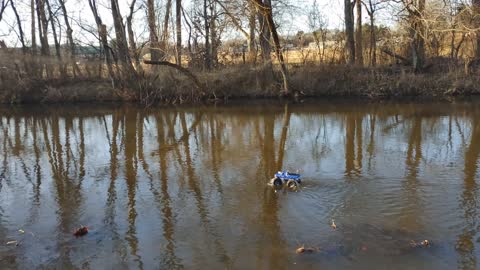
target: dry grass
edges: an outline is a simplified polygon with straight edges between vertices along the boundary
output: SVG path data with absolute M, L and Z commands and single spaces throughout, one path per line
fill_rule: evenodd
M 3 54 L 0 58 L 0 102 L 6 103 L 45 102 L 125 101 L 142 103 L 147 106 L 156 102 L 169 103 L 191 103 L 209 100 L 222 100 L 247 97 L 252 98 L 277 97 L 281 88 L 279 74 L 266 67 L 238 64 L 207 72 L 203 71 L 193 72 L 204 86 L 200 89 L 188 77 L 169 67 L 159 67 L 155 69 L 144 68 L 145 72 L 134 78 L 126 78 L 119 81 L 114 81 L 108 78 L 105 66 L 100 62 L 89 62 L 80 66 L 81 75 L 73 76 L 73 70 L 70 66 L 50 58 L 33 58 L 21 55 Z M 376 68 L 349 67 L 344 65 L 308 64 L 289 66 L 291 89 L 309 97 L 331 96 L 381 98 L 408 96 L 444 97 L 454 95 L 465 95 L 480 94 L 480 78 L 477 74 L 465 75 L 463 65 L 455 63 L 443 66 L 439 64 L 425 74 L 415 74 L 407 68 L 396 66 L 387 66 Z

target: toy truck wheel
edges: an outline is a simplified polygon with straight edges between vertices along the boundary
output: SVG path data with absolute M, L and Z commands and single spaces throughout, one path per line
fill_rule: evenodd
M 293 180 L 289 180 L 287 183 L 287 187 L 290 189 L 294 190 L 298 189 L 299 185 L 299 183 L 297 181 Z
M 279 178 L 274 178 L 272 182 L 273 186 L 277 187 L 281 187 L 283 183 L 281 179 Z

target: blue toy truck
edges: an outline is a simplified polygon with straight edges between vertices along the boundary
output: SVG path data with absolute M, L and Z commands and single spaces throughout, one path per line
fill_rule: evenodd
M 298 188 L 300 183 L 301 183 L 301 175 L 297 173 L 292 173 L 288 171 L 280 171 L 276 173 L 275 173 L 274 177 L 271 179 L 270 184 L 277 188 L 281 188 L 285 183 L 288 188 L 293 189 L 294 189 Z

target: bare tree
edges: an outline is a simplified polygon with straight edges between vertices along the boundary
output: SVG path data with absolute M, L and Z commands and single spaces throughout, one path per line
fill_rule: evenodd
M 163 32 L 161 41 L 161 45 L 162 57 L 164 59 L 167 54 L 168 45 L 169 33 L 169 25 L 170 17 L 172 6 L 172 0 L 167 0 L 166 8 L 165 13 L 164 23 L 163 28 Z
M 258 19 L 260 30 L 259 42 L 261 49 L 261 53 L 262 59 L 265 64 L 271 65 L 271 56 L 270 33 L 268 23 L 265 18 L 264 9 L 262 9 L 263 5 L 268 6 L 266 7 L 271 7 L 271 0 L 263 0 L 257 1 L 259 4 L 261 6 L 256 8 L 259 10 L 258 15 Z
M 249 9 L 248 19 L 249 25 L 248 41 L 247 45 L 248 47 L 249 57 L 248 58 L 250 63 L 255 63 L 256 59 L 257 53 L 255 46 L 255 37 L 256 21 L 255 17 L 256 13 L 255 6 L 250 0 L 248 5 Z
M 10 1 L 11 7 L 14 12 L 17 22 L 18 30 L 19 28 L 19 33 L 18 33 L 22 47 L 23 54 L 26 54 L 27 49 L 25 43 L 24 38 L 24 34 L 22 26 L 20 17 L 15 6 L 14 1 Z
M 59 3 L 62 10 L 63 15 L 65 24 L 67 37 L 70 49 L 70 58 L 73 69 L 74 77 L 77 73 L 81 76 L 81 72 L 76 62 L 75 56 L 76 52 L 75 43 L 73 37 L 73 31 L 70 24 L 65 4 L 65 0 L 58 0 L 58 4 Z
M 327 22 L 324 15 L 319 10 L 318 4 L 316 0 L 315 0 L 310 11 L 308 16 L 309 22 L 309 26 L 312 32 L 313 36 L 318 52 L 319 58 L 321 63 L 323 63 L 325 59 L 326 45 L 328 29 L 327 28 Z
M 406 3 L 406 8 L 409 13 L 411 46 L 412 62 L 413 67 L 416 71 L 420 71 L 423 67 L 425 62 L 425 31 L 423 18 L 425 9 L 425 0 L 416 0 L 411 2 Z
M 131 59 L 133 59 L 135 66 L 137 70 L 141 69 L 141 67 L 138 54 L 137 52 L 137 48 L 134 35 L 132 23 L 134 12 L 135 14 L 135 6 L 136 0 L 133 0 L 129 6 L 129 10 L 130 10 L 129 14 L 127 17 L 127 28 L 128 36 L 129 50 Z
M 111 8 L 115 31 L 116 42 L 118 59 L 119 59 L 124 73 L 124 77 L 129 78 L 133 78 L 136 74 L 133 68 L 130 57 L 127 43 L 125 29 L 120 12 L 119 6 L 118 4 L 118 0 L 111 0 Z
M 99 36 L 99 39 L 104 51 L 105 57 L 106 62 L 109 75 L 113 82 L 116 77 L 112 67 L 112 51 L 109 45 L 108 45 L 106 24 L 104 25 L 98 12 L 97 3 L 96 5 L 96 0 L 88 0 L 90 8 L 94 16 Z
M 354 30 L 353 5 L 351 1 L 352 0 L 344 0 L 344 15 L 345 23 L 346 43 L 347 59 L 347 63 L 352 64 L 356 63 L 355 62 L 355 51 Z
M 157 32 L 156 20 L 155 5 L 154 0 L 147 0 L 147 16 L 150 38 L 150 58 L 152 61 L 156 61 L 160 59 L 160 55 L 158 50 L 159 48 L 159 40 Z
M 10 0 L 1 0 L 0 7 L 0 22 L 1 22 L 3 18 L 3 14 L 5 10 L 8 5 Z
M 32 46 L 31 44 L 32 50 L 31 52 L 33 56 L 34 55 L 36 54 L 37 47 L 36 43 L 36 39 L 35 14 L 35 0 L 31 0 L 30 4 L 31 10 L 31 40 Z M 1 14 L 0 16 L 0 22 L 1 20 Z
M 362 29 L 362 0 L 356 0 L 356 27 L 355 31 L 356 31 L 355 39 L 356 47 L 355 45 L 356 57 L 356 64 L 359 65 L 363 65 L 363 39 L 362 34 L 363 36 Z
M 50 52 L 48 40 L 48 21 L 45 12 L 45 0 L 36 0 L 37 2 L 37 15 L 39 19 L 40 23 L 39 24 L 39 34 L 41 42 L 41 54 L 45 56 L 51 55 L 50 54 Z
M 480 29 L 480 19 L 477 17 L 480 16 L 480 0 L 472 0 L 474 16 L 476 19 L 476 24 L 475 26 Z M 476 45 L 475 56 L 476 58 L 480 58 L 480 30 L 477 30 L 476 35 Z
M 54 40 L 54 41 L 56 56 L 59 61 L 59 62 L 61 66 L 61 57 L 60 44 L 58 38 L 56 29 L 55 24 L 55 20 L 54 15 L 51 8 L 49 0 L 44 0 L 46 4 L 47 10 L 49 15 L 49 19 L 51 27 Z M 64 71 L 63 68 L 60 68 L 60 69 L 63 75 Z
M 382 8 L 383 8 L 382 4 L 389 0 L 368 0 L 368 3 L 363 2 L 364 5 L 369 17 L 370 25 L 370 46 L 369 50 L 370 64 L 372 66 L 376 66 L 377 59 L 376 52 L 376 44 L 377 42 L 376 37 L 375 20 L 375 16 L 376 12 Z
M 265 21 L 272 36 L 274 42 L 276 55 L 277 56 L 277 60 L 280 65 L 283 82 L 283 86 L 282 95 L 290 95 L 288 72 L 285 63 L 281 47 L 280 42 L 275 23 L 274 24 L 272 8 L 270 0 L 266 0 L 263 3 L 262 0 L 255 0 L 258 6 L 262 12 L 264 17 L 264 21 Z
M 182 51 L 182 25 L 181 21 L 182 13 L 182 4 L 181 0 L 176 0 L 176 63 L 181 66 L 182 60 L 181 61 Z
M 212 68 L 211 67 L 211 54 L 210 35 L 210 23 L 208 18 L 207 5 L 207 0 L 203 0 L 203 16 L 204 24 L 205 30 L 204 28 L 205 34 L 204 32 L 205 38 L 205 67 L 208 69 Z

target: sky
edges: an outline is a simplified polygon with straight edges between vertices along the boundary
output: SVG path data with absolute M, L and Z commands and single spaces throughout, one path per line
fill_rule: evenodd
M 88 0 L 66 0 L 67 9 L 72 20 L 71 24 L 74 32 L 74 39 L 81 42 L 90 43 L 95 42 L 95 37 L 82 31 L 79 25 L 82 24 L 94 25 L 93 16 L 88 5 Z M 315 0 L 300 0 L 296 1 L 291 1 L 296 7 L 278 23 L 281 25 L 280 30 L 281 34 L 293 35 L 298 31 L 310 31 L 308 24 L 308 12 L 311 8 Z M 319 8 L 324 16 L 328 24 L 328 28 L 343 28 L 343 1 L 339 0 L 316 0 Z M 4 40 L 8 46 L 20 46 L 17 35 L 16 21 L 13 13 L 8 6 L 3 19 L 0 23 L 0 40 Z M 27 43 L 30 44 L 30 23 L 29 21 L 30 11 L 29 0 L 22 1 L 14 0 L 23 22 L 22 25 L 27 37 Z M 139 18 L 146 16 L 144 10 L 140 10 L 135 14 L 134 21 L 134 30 L 138 40 L 147 35 L 144 21 Z M 98 0 L 101 18 L 108 27 L 113 25 L 107 5 L 109 1 L 105 0 Z M 128 5 L 131 0 L 119 0 L 120 7 L 123 17 L 126 18 L 128 11 Z M 241 35 L 235 31 L 231 31 L 225 37 L 230 38 L 241 37 Z M 190 3 L 184 0 L 184 8 L 188 11 Z M 60 38 L 62 41 L 66 40 L 64 33 Z M 363 12 L 365 22 L 367 19 L 367 13 Z M 63 17 L 58 17 L 60 18 L 63 25 Z M 140 3 L 143 1 L 136 1 Z

